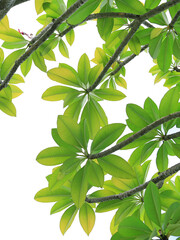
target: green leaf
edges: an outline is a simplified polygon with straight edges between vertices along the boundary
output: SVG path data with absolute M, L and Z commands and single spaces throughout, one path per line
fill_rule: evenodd
M 88 161 L 87 164 L 87 174 L 88 182 L 93 186 L 99 187 L 103 187 L 104 181 L 104 173 L 102 169 L 99 165 L 92 161 Z
M 141 2 L 137 0 L 115 0 L 117 6 L 120 10 L 122 12 L 137 14 L 142 14 L 146 12 L 145 8 Z
M 95 51 L 95 56 L 91 61 L 95 63 L 96 64 L 103 64 L 104 67 L 108 61 L 108 58 L 105 52 L 102 48 L 97 47 Z
M 1 79 L 5 79 L 5 78 L 14 64 L 17 59 L 25 52 L 25 49 L 21 49 L 13 52 L 9 55 L 8 55 L 2 64 L 1 71 Z
M 158 57 L 160 50 L 163 38 L 163 35 L 161 34 L 159 35 L 155 38 L 151 39 L 149 45 L 149 52 L 152 58 L 155 59 Z
M 175 112 L 178 110 L 179 93 L 178 87 L 173 87 L 175 88 L 170 89 L 163 97 L 160 103 L 159 109 L 160 117 L 163 117 Z
M 41 202 L 53 202 L 60 201 L 65 198 L 71 198 L 70 191 L 67 187 L 62 186 L 57 189 L 55 190 L 50 190 L 48 187 L 40 190 L 40 191 L 37 192 L 34 198 L 36 201 Z
M 144 127 L 151 123 L 152 121 L 152 120 L 148 113 L 143 109 L 139 106 L 135 104 L 127 104 L 126 108 L 126 112 L 129 119 L 128 119 L 127 123 L 131 130 L 134 131 L 140 130 Z M 132 124 L 130 127 L 129 122 L 129 120 Z
M 12 99 L 12 91 L 10 86 L 6 86 L 8 87 L 2 89 L 0 92 L 0 97 L 8 100 L 9 101 L 13 100 Z
M 173 47 L 173 54 L 176 58 L 180 59 L 180 36 L 177 37 L 177 35 L 174 40 Z
M 150 182 L 147 187 L 145 192 L 144 201 L 144 205 L 147 216 L 156 224 L 161 228 L 161 205 L 160 198 L 157 186 L 152 182 Z
M 21 65 L 21 71 L 24 77 L 25 76 L 29 73 L 29 72 L 31 68 L 32 64 L 32 56 L 29 56 Z
M 87 120 L 87 124 L 89 128 L 90 137 L 92 140 L 95 136 L 97 132 L 100 128 L 100 120 L 95 106 L 93 101 L 90 99 L 86 104 L 84 108 L 81 116 L 81 120 L 85 119 Z
M 124 99 L 126 97 L 123 93 L 118 90 L 112 89 L 113 88 L 108 88 L 106 89 L 97 89 L 93 91 L 96 95 L 106 100 L 113 101 L 118 101 Z
M 72 181 L 71 188 L 71 193 L 73 201 L 75 204 L 77 208 L 81 208 L 85 201 L 86 195 L 88 188 L 87 175 L 86 171 L 86 167 L 83 167 L 77 172 Z
M 83 108 L 84 102 L 84 96 L 77 97 L 76 95 L 76 98 L 74 102 L 67 107 L 64 113 L 64 115 L 69 116 L 67 117 L 74 119 L 72 120 L 78 121 L 81 110 Z
M 148 97 L 145 101 L 144 104 L 144 109 L 149 115 L 150 117 L 151 115 L 152 120 L 155 121 L 159 119 L 159 111 L 157 106 L 152 99 Z
M 52 147 L 45 149 L 39 153 L 36 159 L 39 163 L 44 165 L 49 166 L 57 165 L 62 163 L 67 159 L 70 157 L 75 156 L 75 154 L 69 149 L 68 149 L 61 147 Z
M 56 18 L 60 16 L 66 11 L 66 7 L 63 0 L 52 0 L 49 2 L 45 1 L 45 3 L 43 3 L 43 8 L 45 12 L 46 12 L 48 17 Z
M 16 109 L 14 105 L 11 101 L 4 98 L 0 97 L 0 110 L 1 110 L 5 113 L 10 116 L 14 116 L 15 118 L 16 114 Z
M 62 55 L 67 58 L 69 58 L 69 52 L 67 47 L 65 43 L 62 39 L 60 39 L 59 44 L 59 50 Z
M 72 158 L 67 158 L 69 159 L 65 160 L 60 169 L 60 172 L 63 174 L 68 174 L 74 172 L 80 165 L 83 160 L 81 159 L 76 158 L 74 157 L 70 157 Z
M 171 221 L 172 220 L 174 219 L 174 216 L 173 216 L 177 211 L 178 208 L 180 208 L 180 203 L 176 202 L 174 203 L 170 206 L 166 212 L 163 224 L 164 224 L 164 226 L 165 230 Z
M 2 44 L 2 48 L 3 47 L 7 49 L 12 49 L 21 48 L 27 45 L 28 41 L 26 40 L 21 40 L 23 41 L 15 42 L 5 42 Z
M 98 161 L 100 165 L 104 170 L 106 172 L 115 177 L 118 177 L 124 179 L 134 178 L 135 176 L 134 170 L 132 168 L 124 159 L 118 156 L 112 154 L 101 158 L 98 158 Z
M 171 144 L 172 149 L 175 154 L 179 159 L 180 157 L 180 144 Z
M 5 41 L 8 42 L 20 42 L 24 41 L 27 42 L 21 34 L 17 31 L 13 29 L 9 28 L 5 30 L 1 30 L 0 28 L 0 38 Z
M 100 19 L 97 19 L 97 27 L 99 34 L 103 40 L 107 40 L 107 39 L 111 33 L 113 28 L 114 23 L 114 19 L 112 18 L 104 18 Z M 100 13 L 102 13 L 111 12 L 111 8 L 108 3 L 101 9 Z
M 163 171 L 167 170 L 168 166 L 168 153 L 165 145 L 163 144 L 162 144 L 157 153 L 156 162 L 157 167 L 159 171 L 159 172 L 163 172 Z
M 168 26 L 169 22 L 168 24 L 168 19 L 165 12 L 160 12 L 162 13 L 157 14 L 150 18 L 149 19 L 150 22 L 160 25 L 164 26 Z
M 146 28 L 148 29 L 143 29 L 136 32 L 135 36 L 137 36 L 142 46 L 143 45 L 149 44 L 150 40 L 150 36 L 152 29 L 153 28 Z
M 88 81 L 91 86 L 95 81 L 103 69 L 103 65 L 101 64 L 99 64 L 90 69 L 88 77 Z
M 73 44 L 75 38 L 75 34 L 73 29 L 71 30 L 65 35 L 66 37 L 66 39 L 70 46 Z
M 82 135 L 80 127 L 75 121 L 68 117 L 63 115 L 59 115 L 61 116 L 58 116 L 57 124 L 57 128 L 59 136 L 61 137 L 63 141 L 67 142 L 67 143 L 76 147 L 79 149 L 80 148 L 83 146 L 82 141 Z
M 99 152 L 104 149 L 110 145 L 115 141 L 116 141 L 118 137 L 122 134 L 126 126 L 123 124 L 117 123 L 113 123 L 115 124 L 110 124 L 105 126 L 98 131 L 91 145 L 91 154 L 93 154 Z
M 44 57 L 44 55 L 46 55 L 53 49 L 57 46 L 58 42 L 58 38 L 53 36 L 51 39 L 51 37 L 47 40 L 39 47 L 39 51 L 42 56 Z
M 77 73 L 73 68 L 66 64 L 59 64 L 61 65 L 57 68 L 50 69 L 47 73 L 48 76 L 51 80 L 64 84 L 77 87 L 80 87 L 79 82 L 78 74 Z
M 2 31 L 8 31 L 9 27 L 9 23 L 7 15 L 2 19 L 1 18 L 0 25 L 0 31 L 4 30 Z
M 159 141 L 154 140 L 156 141 L 151 141 L 145 144 L 142 150 L 141 157 L 141 163 L 143 162 L 150 157 L 153 152 L 158 145 L 159 143 Z
M 63 235 L 64 235 L 64 234 L 70 227 L 71 226 L 74 219 L 76 215 L 78 210 L 74 204 L 73 206 L 69 207 L 63 214 L 60 221 L 60 229 Z
M 89 15 L 97 8 L 101 1 L 102 0 L 90 0 L 88 1 L 75 11 L 67 20 L 69 24 L 75 25 L 82 22 L 85 18 Z
M 82 207 L 80 208 L 79 213 L 79 220 L 82 227 L 87 234 L 88 235 L 89 235 L 93 228 L 95 223 L 95 214 L 92 208 L 88 203 L 84 203 Z
M 118 230 L 119 235 L 120 233 L 121 238 L 124 237 L 122 238 L 132 239 L 140 237 L 144 239 L 146 239 L 151 233 L 151 231 L 144 223 L 134 216 L 130 216 L 123 220 L 119 225 Z
M 67 95 L 69 94 L 78 93 L 79 95 L 79 91 L 76 90 L 68 87 L 62 86 L 55 86 L 48 88 L 44 93 L 43 92 L 42 99 L 49 101 L 55 101 L 64 100 Z
M 35 65 L 37 67 L 42 71 L 45 72 L 47 71 L 47 66 L 46 68 L 45 62 L 43 57 L 40 53 L 39 50 L 36 50 L 36 51 L 32 53 L 32 58 Z
M 148 9 L 152 9 L 158 6 L 161 1 L 162 0 L 146 0 L 145 3 L 145 8 Z
M 159 66 L 160 69 L 164 72 L 166 72 L 169 68 L 171 64 L 172 60 L 173 46 L 173 38 L 172 34 L 167 34 L 166 38 L 164 39 L 160 48 L 160 51 L 157 57 L 157 62 Z
M 51 209 L 50 215 L 51 214 L 53 214 L 61 211 L 68 207 L 72 204 L 73 204 L 73 203 L 72 199 L 68 197 L 65 197 L 61 199 L 61 201 L 56 202 Z
M 128 45 L 130 49 L 134 54 L 138 55 L 140 53 L 141 49 L 141 44 L 139 38 L 137 36 L 133 36 L 128 43 Z
M 12 93 L 12 97 L 13 99 L 21 95 L 23 92 L 20 88 L 14 85 L 10 85 Z
M 24 83 L 24 81 L 23 77 L 18 74 L 14 74 L 11 79 L 9 83 L 12 84 Z
M 118 201 L 120 200 L 114 199 L 116 200 L 107 201 L 99 203 L 97 207 L 96 208 L 96 212 L 101 213 L 111 211 L 115 209 L 120 208 L 122 204 L 122 201 L 125 202 L 123 201 L 127 201 L 125 200 Z
M 90 62 L 88 56 L 85 54 L 83 54 L 79 60 L 78 65 L 78 74 L 81 81 L 81 82 L 85 84 L 85 86 L 87 85 L 89 72 L 90 70 Z

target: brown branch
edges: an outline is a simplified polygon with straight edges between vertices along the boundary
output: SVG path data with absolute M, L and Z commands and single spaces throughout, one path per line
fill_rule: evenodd
M 180 137 L 180 131 L 172 134 L 166 135 L 165 134 L 162 138 L 162 140 L 166 141 L 170 139 L 174 139 L 175 138 Z
M 172 175 L 180 170 L 180 163 L 178 163 L 165 171 L 160 173 L 159 176 L 146 182 L 145 183 L 138 186 L 130 190 L 123 193 L 118 194 L 114 195 L 112 195 L 104 197 L 96 198 L 92 198 L 86 197 L 86 201 L 90 203 L 96 203 L 113 200 L 117 199 L 122 200 L 135 194 L 136 193 L 141 191 L 144 190 L 151 181 L 157 184 L 158 183 L 163 180 Z
M 106 156 L 110 154 L 115 152 L 115 151 L 119 150 L 129 144 L 133 142 L 140 137 L 146 134 L 152 130 L 156 128 L 160 125 L 173 119 L 178 118 L 180 117 L 180 111 L 168 115 L 168 116 L 163 117 L 148 125 L 142 129 L 125 140 L 106 150 L 95 154 L 90 154 L 88 155 L 88 159 L 95 159 Z
M 180 9 L 175 15 L 171 22 L 170 22 L 169 26 L 171 29 L 175 26 L 174 25 L 180 16 Z
M 68 8 L 66 12 L 63 13 L 60 17 L 56 19 L 51 23 L 47 26 L 47 31 L 43 34 L 41 35 L 39 39 L 37 39 L 34 43 L 19 59 L 15 61 L 15 63 L 4 80 L 1 84 L 0 86 L 0 90 L 1 90 L 6 87 L 9 82 L 11 78 L 14 74 L 20 65 L 36 50 L 42 43 L 46 41 L 51 34 L 56 30 L 56 28 L 70 16 L 82 5 L 89 0 L 79 0 L 69 8 Z
M 104 13 L 97 13 L 89 15 L 84 21 L 93 20 L 93 19 L 108 18 L 124 18 L 137 19 L 141 16 L 140 15 L 128 13 L 120 12 L 106 12 Z

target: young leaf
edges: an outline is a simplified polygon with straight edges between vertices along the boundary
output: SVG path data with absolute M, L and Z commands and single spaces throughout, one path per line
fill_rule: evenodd
M 127 179 L 134 178 L 135 176 L 134 170 L 132 168 L 125 160 L 118 156 L 112 154 L 101 158 L 98 158 L 98 161 L 100 165 L 104 170 L 106 172 L 115 177 L 118 177 L 123 179 Z
M 67 47 L 65 43 L 61 38 L 59 41 L 59 50 L 62 55 L 67 58 L 69 58 L 69 52 Z
M 118 90 L 112 89 L 113 88 L 108 88 L 106 89 L 98 89 L 94 90 L 94 93 L 98 96 L 106 100 L 113 101 L 118 101 L 124 99 L 126 97 L 125 94 L 124 94 Z
M 103 69 L 103 65 L 101 64 L 99 64 L 90 69 L 88 77 L 88 81 L 91 86 L 95 81 Z
M 75 34 L 73 28 L 72 30 L 68 32 L 65 36 L 66 36 L 66 39 L 70 46 L 73 44 L 75 38 Z
M 70 227 L 71 226 L 74 219 L 76 215 L 78 210 L 75 205 L 73 205 L 67 209 L 63 214 L 60 221 L 60 229 L 63 235 L 65 234 L 65 233 Z
M 151 115 L 152 120 L 155 121 L 159 119 L 159 111 L 157 106 L 152 99 L 148 97 L 145 101 L 144 104 L 144 109 L 149 115 L 150 117 Z
M 85 54 L 83 54 L 79 60 L 78 65 L 78 74 L 81 81 L 83 83 L 86 85 L 88 81 L 88 77 L 90 69 L 90 62 L 88 56 Z
M 112 18 L 103 18 L 101 19 L 97 19 L 97 25 L 98 31 L 100 35 L 103 40 L 107 40 L 107 39 L 111 33 L 113 28 L 114 23 L 114 19 Z M 111 12 L 111 8 L 108 3 L 101 9 L 100 13 Z
M 145 8 L 148 9 L 152 9 L 158 6 L 161 1 L 162 0 L 146 0 L 145 3 Z
M 130 49 L 134 54 L 138 55 L 140 53 L 141 49 L 141 44 L 139 38 L 137 36 L 133 36 L 128 43 L 128 45 Z
M 173 38 L 172 34 L 167 34 L 166 38 L 164 39 L 160 48 L 160 51 L 157 57 L 157 62 L 159 66 L 160 69 L 164 72 L 166 72 L 169 68 L 171 64 L 172 60 L 173 46 Z
M 45 62 L 43 57 L 40 53 L 39 50 L 35 50 L 37 51 L 33 52 L 32 57 L 34 63 L 36 67 L 38 67 L 41 71 L 46 72 L 47 70 L 47 66 L 46 68 Z
M 121 12 L 131 13 L 136 14 L 142 14 L 146 12 L 145 8 L 141 2 L 137 0 L 115 0 L 115 1 L 117 5 L 117 6 Z
M 105 52 L 102 48 L 97 47 L 95 51 L 95 58 L 92 59 L 92 63 L 93 62 L 96 64 L 103 64 L 104 67 L 108 61 L 108 58 Z
M 75 11 L 67 20 L 69 24 L 75 25 L 81 22 L 97 8 L 101 1 L 102 0 L 90 0 L 88 1 Z
M 157 186 L 152 182 L 150 182 L 147 187 L 145 192 L 144 201 L 144 205 L 147 216 L 156 224 L 161 228 L 161 205 L 160 198 Z
M 54 86 L 49 88 L 43 93 L 42 98 L 43 99 L 49 101 L 55 101 L 64 100 L 67 95 L 69 94 L 78 93 L 79 95 L 79 91 L 75 90 L 75 89 L 63 86 Z
M 162 41 L 163 37 L 163 35 L 161 34 L 159 35 L 155 38 L 151 39 L 149 45 L 149 52 L 152 58 L 155 59 L 157 58 L 159 54 Z
M 0 38 L 5 41 L 10 42 L 20 42 L 25 41 L 27 42 L 21 34 L 17 31 L 13 29 L 9 28 L 5 30 L 0 30 Z
M 178 107 L 179 96 L 179 92 L 178 87 L 175 87 L 171 89 L 165 94 L 160 103 L 159 109 L 160 117 L 162 117 L 170 114 L 177 111 Z
M 57 189 L 55 190 L 50 190 L 49 187 L 42 189 L 36 193 L 36 194 L 34 198 L 36 201 L 41 202 L 53 202 L 60 201 L 66 197 L 67 198 L 71 198 L 70 191 L 71 190 L 66 187 L 62 186 Z
M 60 83 L 72 86 L 79 87 L 80 87 L 78 79 L 78 77 L 77 73 L 73 68 L 66 64 L 59 64 L 61 65 L 57 68 L 50 69 L 47 73 L 47 74 L 50 79 Z
M 12 84 L 24 83 L 24 80 L 22 76 L 18 74 L 14 74 L 11 79 L 9 83 Z
M 87 175 L 86 171 L 86 167 L 83 167 L 77 172 L 72 181 L 71 188 L 71 193 L 73 201 L 75 204 L 77 208 L 81 208 L 85 201 L 86 195 L 88 188 Z
M 82 207 L 80 208 L 79 213 L 79 220 L 82 227 L 87 234 L 88 235 L 89 235 L 93 228 L 95 223 L 95 215 L 94 211 L 91 206 L 87 203 L 84 203 Z
M 88 182 L 93 186 L 99 187 L 103 187 L 104 181 L 104 173 L 102 169 L 99 165 L 92 161 L 88 161 L 87 166 L 87 174 Z
M 21 64 L 20 68 L 21 66 L 21 71 L 24 77 L 25 76 L 29 73 L 29 72 L 31 68 L 32 64 L 32 56 L 30 56 Z
M 14 116 L 15 118 L 16 114 L 16 109 L 14 105 L 11 101 L 4 98 L 0 97 L 0 110 L 1 110 L 5 113 L 10 116 Z
M 62 163 L 67 159 L 74 156 L 75 158 L 75 153 L 71 152 L 70 149 L 68 149 L 61 147 L 51 147 L 46 149 L 45 149 L 39 153 L 36 159 L 39 163 L 44 165 L 49 166 L 57 165 Z
M 10 86 L 11 88 L 12 94 L 12 98 L 15 98 L 21 95 L 23 92 L 20 88 L 16 86 L 11 84 Z
M 148 235 L 149 237 L 151 233 L 151 231 L 144 223 L 134 216 L 129 216 L 131 217 L 128 217 L 121 222 L 120 223 L 118 229 L 118 233 L 120 234 L 121 238 L 133 239 L 135 238 L 147 239 Z
M 123 132 L 126 126 L 123 124 L 113 123 L 115 124 L 110 124 L 105 126 L 98 131 L 91 145 L 91 154 L 93 154 L 99 152 L 107 147 L 113 143 Z
M 168 167 L 168 153 L 165 145 L 163 144 L 162 144 L 157 153 L 156 162 L 157 167 L 159 171 L 160 172 L 161 172 L 165 171 Z
M 8 55 L 2 64 L 1 71 L 1 79 L 5 79 L 6 75 L 8 74 L 10 69 L 11 69 L 15 62 L 25 51 L 25 49 L 21 49 L 13 52 L 9 55 Z
M 61 201 L 56 202 L 51 209 L 50 215 L 51 214 L 53 214 L 59 212 L 68 207 L 72 204 L 73 204 L 73 202 L 71 198 L 69 197 L 65 197 L 61 199 Z
M 63 141 L 67 142 L 69 144 L 74 146 L 78 148 L 81 148 L 82 146 L 82 135 L 80 127 L 75 121 L 70 118 L 66 116 L 61 115 L 59 116 L 58 117 L 57 124 L 57 128 L 59 136 L 61 137 Z

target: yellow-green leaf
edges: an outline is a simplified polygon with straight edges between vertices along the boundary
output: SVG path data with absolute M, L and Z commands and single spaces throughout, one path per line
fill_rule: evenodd
M 92 230 L 95 223 L 95 215 L 94 211 L 91 206 L 87 203 L 84 203 L 82 207 L 80 208 L 79 215 L 79 220 L 82 227 L 87 234 L 88 236 Z
M 83 167 L 77 172 L 72 181 L 71 188 L 71 195 L 74 202 L 77 208 L 81 208 L 85 201 L 86 195 L 88 188 L 87 175 L 86 171 L 86 167 Z
M 60 221 L 60 229 L 63 235 L 64 235 L 64 234 L 70 227 L 71 226 L 74 219 L 76 215 L 78 210 L 74 204 L 73 206 L 69 207 L 63 214 Z
M 59 50 L 62 55 L 67 58 L 69 58 L 69 52 L 67 47 L 65 43 L 62 39 L 60 39 L 59 44 Z
M 136 14 L 142 14 L 146 12 L 144 5 L 139 1 L 137 0 L 115 0 L 116 3 L 118 8 L 119 8 L 121 12 L 131 13 Z
M 88 56 L 85 54 L 83 54 L 79 60 L 78 65 L 78 74 L 81 81 L 82 82 L 86 85 L 88 81 L 88 76 L 90 69 L 90 62 Z
M 43 150 L 39 153 L 36 159 L 39 163 L 44 165 L 49 166 L 57 165 L 62 163 L 67 159 L 72 156 L 76 157 L 75 156 L 75 154 L 71 152 L 72 151 L 62 147 L 51 147 Z
M 33 61 L 37 68 L 38 67 L 41 71 L 46 72 L 47 70 L 47 66 L 46 68 L 45 62 L 43 57 L 37 49 L 34 53 L 33 51 L 32 57 Z
M 21 95 L 23 92 L 20 88 L 14 85 L 10 85 L 12 92 L 12 98 L 15 98 Z
M 4 98 L 0 97 L 0 110 L 1 110 L 5 113 L 10 116 L 16 116 L 16 109 L 13 103 L 10 101 Z
M 120 91 L 115 89 L 109 88 L 105 88 L 107 89 L 98 89 L 94 90 L 94 93 L 98 96 L 106 100 L 112 101 L 116 101 L 121 100 L 126 97 L 125 94 L 124 94 Z
M 18 74 L 14 74 L 11 79 L 9 83 L 12 84 L 24 83 L 24 80 L 22 76 Z
M 21 65 L 21 71 L 24 77 L 25 76 L 26 76 L 30 70 L 31 69 L 32 61 L 32 56 L 29 56 Z
M 50 190 L 49 187 L 42 189 L 36 193 L 35 197 L 34 198 L 36 201 L 41 202 L 53 202 L 60 201 L 66 197 L 67 197 L 71 198 L 70 191 L 71 190 L 66 187 L 62 186 L 57 189 L 55 190 Z
M 0 30 L 0 38 L 5 41 L 10 42 L 23 42 L 21 41 L 25 42 L 23 41 L 27 42 L 26 41 L 22 35 L 17 31 L 13 29 L 10 28 L 6 30 Z
M 137 38 L 139 37 L 133 36 L 128 43 L 128 45 L 130 49 L 134 54 L 138 55 L 140 53 L 141 49 L 141 44 L 139 39 Z
M 152 39 L 157 37 L 158 36 L 159 36 L 163 29 L 161 28 L 154 28 L 151 32 L 150 36 L 151 38 Z
M 72 30 L 68 32 L 65 36 L 66 36 L 66 39 L 70 46 L 71 45 L 72 45 L 74 41 L 75 37 L 75 34 L 73 28 Z
M 2 64 L 1 71 L 1 79 L 5 79 L 5 78 L 9 72 L 9 71 L 12 67 L 17 59 L 24 53 L 25 49 L 21 49 L 13 52 L 9 55 L 7 57 Z
M 87 166 L 87 170 L 88 182 L 93 186 L 99 187 L 103 187 L 104 181 L 104 173 L 100 165 L 99 165 L 92 161 L 88 161 Z
M 9 21 L 7 15 L 2 19 L 1 18 L 0 25 L 0 32 L 3 31 L 8 31 L 9 27 Z
M 47 73 L 47 74 L 50 79 L 60 83 L 72 86 L 79 87 L 80 87 L 79 82 L 78 75 L 76 71 L 73 68 L 66 64 L 59 64 L 61 65 L 57 68 L 50 69 Z
M 118 177 L 124 179 L 134 178 L 135 177 L 135 173 L 131 166 L 125 160 L 118 156 L 112 154 L 101 158 L 98 158 L 98 161 L 100 165 L 104 170 L 106 172 L 110 174 L 115 177 Z

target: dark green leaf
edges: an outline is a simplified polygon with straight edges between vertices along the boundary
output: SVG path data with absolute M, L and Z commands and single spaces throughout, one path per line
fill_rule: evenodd
M 156 162 L 157 167 L 159 171 L 159 172 L 163 172 L 163 171 L 167 170 L 168 166 L 168 153 L 165 145 L 163 144 L 162 144 L 157 153 Z

